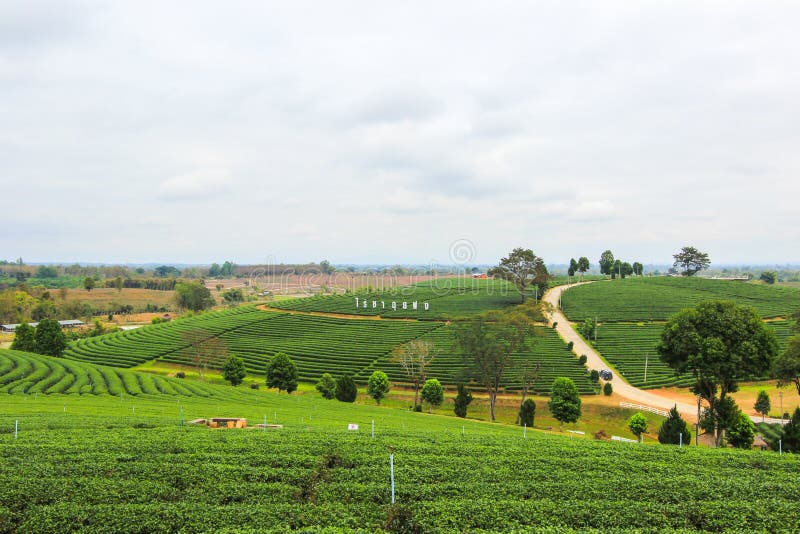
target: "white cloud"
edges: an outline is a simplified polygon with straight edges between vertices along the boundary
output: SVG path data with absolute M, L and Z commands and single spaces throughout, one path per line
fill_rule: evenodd
M 159 189 L 163 198 L 174 200 L 191 200 L 208 198 L 216 196 L 229 190 L 233 183 L 230 171 L 223 169 L 206 169 L 197 170 L 170 178 L 161 183 Z

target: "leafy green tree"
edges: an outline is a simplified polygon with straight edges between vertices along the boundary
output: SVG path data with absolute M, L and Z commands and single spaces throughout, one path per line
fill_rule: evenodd
M 220 268 L 219 264 L 213 262 L 209 269 L 208 273 L 209 277 L 215 278 L 219 276 L 220 276 Z
M 578 363 L 583 366 L 587 363 L 588 359 L 586 355 L 584 354 L 582 354 L 578 359 Z
M 230 355 L 223 367 L 223 376 L 226 381 L 230 382 L 232 386 L 237 386 L 242 383 L 246 375 L 245 363 L 243 359 L 235 355 Z
M 603 387 L 603 394 L 606 396 L 610 396 L 613 392 L 613 387 L 611 383 L 610 382 L 606 382 Z
M 757 399 L 754 405 L 754 409 L 760 414 L 762 415 L 762 422 L 771 409 L 771 405 L 769 396 L 765 390 L 759 391 Z
M 593 369 L 589 371 L 589 378 L 591 382 L 595 385 L 599 384 L 600 378 L 599 371 L 595 369 Z
M 735 418 L 735 422 L 731 425 L 727 433 L 728 441 L 733 447 L 744 449 L 751 449 L 755 436 L 755 427 L 753 422 L 748 415 L 738 410 Z
M 176 277 L 180 275 L 180 270 L 172 266 L 162 265 L 154 269 L 154 275 L 161 278 L 171 276 Z
M 501 259 L 499 265 L 488 270 L 489 275 L 509 281 L 514 284 L 521 296 L 521 301 L 524 303 L 528 287 L 533 283 L 538 291 L 546 290 L 549 274 L 543 260 L 530 249 L 516 248 L 507 256 Z
M 390 389 L 391 385 L 385 372 L 376 369 L 371 375 L 368 381 L 368 385 L 367 392 L 376 402 L 379 405 L 382 398 L 384 398 Z
M 642 276 L 643 272 L 643 265 L 639 262 L 634 262 L 632 266 L 633 274 L 637 276 Z
M 709 267 L 711 262 L 710 262 L 708 254 L 701 252 L 694 247 L 689 246 L 685 246 L 677 253 L 673 255 L 674 260 L 673 267 L 682 267 L 684 276 L 693 276 L 698 272 Z
M 796 408 L 790 420 L 783 428 L 781 445 L 783 451 L 795 453 L 800 453 L 800 408 Z
M 35 346 L 35 352 L 46 355 L 61 357 L 67 345 L 66 337 L 60 325 L 57 321 L 50 319 L 44 319 L 37 324 L 34 336 Z
M 565 377 L 560 377 L 555 379 L 551 389 L 550 398 L 548 402 L 548 407 L 551 414 L 560 422 L 560 431 L 563 431 L 563 426 L 564 422 L 573 423 L 580 419 L 582 402 L 575 383 L 569 378 Z
M 573 258 L 571 258 L 568 270 L 568 276 L 571 276 L 570 277 L 575 275 L 578 269 L 578 262 Z
M 457 395 L 454 402 L 454 414 L 462 418 L 466 417 L 468 405 L 472 402 L 473 396 L 467 387 L 463 384 L 458 384 L 457 391 Z
M 438 407 L 444 402 L 444 390 L 440 382 L 436 378 L 432 378 L 425 381 L 421 391 L 421 399 L 429 404 L 429 412 L 431 412 L 433 407 Z
M 725 301 L 710 301 L 697 304 L 694 308 L 687 308 L 674 315 L 666 324 L 657 347 L 661 360 L 678 373 L 691 373 L 694 380 L 693 393 L 708 402 L 711 413 L 720 429 L 719 405 L 728 395 L 738 390 L 738 382 L 745 377 L 761 376 L 770 369 L 778 351 L 778 346 L 774 333 L 765 325 L 756 311 L 752 308 Z M 717 437 L 718 446 L 722 438 L 718 430 Z
M 335 392 L 336 399 L 342 402 L 355 402 L 357 395 L 357 387 L 352 377 L 348 375 L 344 375 L 338 379 L 336 383 L 336 394 Z
M 200 281 L 192 282 L 181 282 L 176 284 L 175 289 L 175 299 L 177 304 L 180 308 L 187 309 L 197 312 L 210 308 L 216 303 L 210 292 Z
M 637 438 L 641 443 L 643 434 L 647 432 L 647 419 L 642 413 L 638 412 L 636 414 L 632 415 L 629 419 L 627 423 L 630 430 Z
M 753 440 L 755 440 L 756 434 L 755 426 L 749 416 L 740 411 L 736 413 L 735 421 L 728 430 L 728 443 L 739 449 L 750 449 L 753 445 Z
M 89 292 L 96 287 L 96 283 L 93 277 L 86 277 L 84 280 L 84 288 Z
M 533 330 L 530 316 L 516 310 L 515 312 L 489 312 L 459 323 L 455 331 L 455 344 L 461 351 L 467 369 L 486 390 L 489 396 L 490 421 L 495 421 L 495 406 L 504 373 L 512 365 L 512 355 L 524 346 L 526 337 Z
M 315 387 L 321 393 L 322 397 L 329 400 L 335 398 L 337 389 L 337 385 L 335 380 L 330 373 L 324 373 L 320 378 Z
M 775 373 L 778 379 L 778 386 L 781 387 L 791 384 L 795 385 L 797 392 L 800 396 L 800 335 L 795 335 L 789 338 L 786 349 L 777 360 L 775 364 Z
M 223 299 L 226 304 L 233 305 L 240 303 L 244 301 L 244 294 L 241 288 L 234 288 L 236 289 L 231 289 L 223 293 Z
M 15 330 L 15 336 L 10 348 L 13 350 L 28 352 L 36 352 L 35 332 L 35 328 L 26 323 L 21 323 Z
M 763 271 L 760 276 L 759 279 L 767 284 L 771 285 L 775 283 L 777 279 L 777 274 L 773 271 Z
M 518 420 L 520 425 L 529 427 L 533 427 L 536 408 L 536 404 L 533 400 L 529 398 L 522 402 L 519 412 Z
M 225 261 L 220 269 L 220 276 L 229 277 L 233 276 L 235 265 L 232 261 Z
M 36 278 L 58 278 L 58 269 L 54 266 L 43 266 L 38 266 L 36 273 Z
M 581 274 L 581 279 L 583 275 L 584 274 L 589 270 L 590 266 L 590 262 L 588 258 L 586 257 L 581 257 L 578 261 L 578 270 Z
M 586 318 L 582 324 L 578 327 L 581 334 L 586 340 L 591 340 L 594 336 L 596 328 L 596 322 L 594 318 Z
M 670 411 L 668 417 L 662 424 L 658 433 L 658 441 L 662 444 L 672 444 L 677 445 L 681 443 L 681 433 L 683 442 L 688 443 L 691 441 L 691 434 L 687 423 L 680 415 L 675 405 Z
M 613 253 L 609 250 L 605 250 L 601 255 L 599 261 L 600 270 L 601 274 L 607 275 L 611 275 L 614 267 L 615 259 Z
M 296 390 L 298 385 L 297 374 L 297 367 L 288 355 L 282 352 L 278 352 L 272 358 L 267 368 L 267 377 L 266 384 L 268 388 L 277 388 L 279 392 L 285 390 L 290 393 Z

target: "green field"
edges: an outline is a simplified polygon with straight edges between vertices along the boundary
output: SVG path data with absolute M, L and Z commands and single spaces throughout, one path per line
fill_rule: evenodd
M 665 323 L 605 323 L 598 328 L 596 347 L 599 351 L 631 384 L 641 388 L 654 388 L 670 386 L 690 386 L 694 381 L 688 376 L 676 376 L 673 370 L 661 361 L 655 348 L 659 341 Z M 776 333 L 782 351 L 788 338 L 793 332 L 793 321 L 770 321 L 765 324 Z M 645 381 L 645 363 L 647 359 L 647 375 Z M 754 379 L 767 377 L 750 377 Z
M 426 320 L 437 320 L 456 319 L 493 309 L 499 309 L 519 304 L 521 300 L 520 294 L 512 284 L 501 280 L 462 278 L 445 278 L 385 291 L 363 292 L 346 295 L 324 295 L 307 298 L 287 300 L 271 304 L 274 308 L 311 312 L 319 312 L 354 315 L 377 315 L 390 318 L 412 318 Z M 427 302 L 429 309 L 424 309 Z
M 786 287 L 762 285 L 742 282 L 680 277 L 645 277 L 592 283 L 565 291 L 562 297 L 562 309 L 570 321 L 577 322 L 596 317 L 599 322 L 628 322 L 665 320 L 680 310 L 706 300 L 731 300 L 740 304 L 753 306 L 763 318 L 786 317 L 800 308 L 800 289 Z
M 528 431 L 526 439 L 517 427 L 324 400 L 315 395 L 289 395 L 207 384 L 210 396 L 180 397 L 163 394 L 129 396 L 62 394 L 38 395 L 2 394 L 0 409 L 0 532 L 174 532 L 178 531 L 341 532 L 386 530 L 408 532 L 608 531 L 728 530 L 745 531 L 792 531 L 795 527 L 800 488 L 800 456 L 768 453 L 593 441 Z M 216 430 L 179 424 L 181 409 L 185 418 L 237 415 L 258 423 L 265 417 L 284 426 L 279 430 Z M 397 506 L 390 507 L 389 446 L 393 447 Z M 359 432 L 347 432 L 347 423 L 360 424 Z M 13 435 L 15 420 L 19 422 L 19 437 Z M 369 435 L 375 420 L 376 438 Z

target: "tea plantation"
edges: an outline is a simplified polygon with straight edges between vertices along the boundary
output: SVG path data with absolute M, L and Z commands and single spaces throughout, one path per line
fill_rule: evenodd
M 800 308 L 800 288 L 761 285 L 742 282 L 707 279 L 692 277 L 644 277 L 591 283 L 568 290 L 562 295 L 562 310 L 571 321 L 579 322 L 589 318 L 597 318 L 599 322 L 629 322 L 667 320 L 672 314 L 705 300 L 731 300 L 740 304 L 752 306 L 765 318 L 786 317 Z
M 118 397 L 107 395 L 1 393 L 0 415 L 0 532 L 198 532 L 202 531 L 405 532 L 637 531 L 656 532 L 675 530 L 788 532 L 796 529 L 796 509 L 800 496 L 800 458 L 794 455 L 594 441 L 530 432 L 524 438 L 520 428 L 396 410 L 326 401 L 315 395 L 285 395 L 207 385 L 210 397 L 177 397 L 165 394 Z M 281 430 L 214 430 L 180 424 L 179 409 L 186 417 L 243 416 L 257 423 L 265 415 L 283 425 Z M 397 505 L 391 506 L 389 447 L 393 447 Z M 359 432 L 347 432 L 347 423 L 359 423 Z M 19 437 L 13 437 L 14 421 L 19 421 Z M 377 428 L 374 439 L 369 435 L 373 419 Z
M 452 386 L 460 381 L 464 365 L 463 357 L 454 348 L 453 326 L 437 321 L 384 320 L 372 318 L 348 318 L 265 311 L 250 305 L 87 339 L 71 343 L 65 355 L 68 359 L 121 367 L 131 367 L 156 359 L 163 362 L 192 365 L 192 351 L 187 333 L 193 333 L 196 339 L 215 337 L 222 341 L 229 352 L 243 358 L 249 371 L 262 376 L 271 357 L 278 352 L 286 352 L 297 365 L 300 380 L 315 381 L 326 371 L 336 376 L 349 374 L 364 383 L 375 369 L 385 370 L 395 382 L 406 380 L 399 365 L 391 361 L 394 348 L 414 339 L 430 340 L 439 352 L 431 367 L 431 375 Z M 520 388 L 520 374 L 524 363 L 541 365 L 540 378 L 535 387 L 535 391 L 546 392 L 556 376 L 567 376 L 574 380 L 583 394 L 595 393 L 595 389 L 587 377 L 586 371 L 553 331 L 541 327 L 539 336 L 532 337 L 527 349 L 513 356 L 515 364 L 505 376 L 505 385 L 511 389 Z
M 673 370 L 661 361 L 655 348 L 660 338 L 665 323 L 605 323 L 598 328 L 596 347 L 607 360 L 632 384 L 641 388 L 654 388 L 670 386 L 690 386 L 694 381 L 688 376 L 676 376 Z M 765 324 L 775 332 L 781 348 L 785 347 L 786 339 L 792 334 L 793 322 L 785 321 L 770 321 Z M 647 359 L 647 375 L 645 381 L 645 363 Z

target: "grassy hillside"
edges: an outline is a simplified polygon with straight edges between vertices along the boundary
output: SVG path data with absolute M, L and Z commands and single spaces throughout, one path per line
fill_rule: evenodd
M 71 359 L 120 367 L 133 367 L 155 359 L 167 363 L 192 364 L 189 333 L 200 339 L 215 337 L 224 343 L 230 353 L 243 357 L 250 372 L 262 375 L 272 355 L 280 351 L 288 353 L 298 366 L 300 380 L 316 381 L 325 371 L 337 376 L 348 373 L 364 383 L 375 369 L 384 369 L 394 381 L 401 382 L 406 379 L 398 365 L 392 361 L 392 353 L 397 346 L 417 338 L 431 340 L 440 352 L 431 366 L 431 374 L 447 384 L 456 384 L 465 366 L 462 357 L 454 348 L 453 327 L 442 322 L 378 320 L 294 314 L 260 310 L 253 306 L 243 306 L 238 308 L 205 314 L 175 321 L 73 342 L 65 355 Z M 506 373 L 505 384 L 511 389 L 520 387 L 519 376 L 523 362 L 541 363 L 541 377 L 534 390 L 546 393 L 556 376 L 567 376 L 573 379 L 583 393 L 594 393 L 585 370 L 553 331 L 541 328 L 541 335 L 531 339 L 529 349 L 513 356 L 518 365 Z
M 800 289 L 785 287 L 754 284 L 742 282 L 680 277 L 644 277 L 593 283 L 573 288 L 563 293 L 562 308 L 569 319 L 576 322 L 597 317 L 600 322 L 628 322 L 665 320 L 681 309 L 693 306 L 699 302 L 707 300 L 729 300 L 754 307 L 764 318 L 785 317 L 800 308 Z
M 166 395 L 119 398 L 108 395 L 4 395 L 0 410 L 0 532 L 148 532 L 252 530 L 261 532 L 372 531 L 439 532 L 467 531 L 502 532 L 540 529 L 665 531 L 670 529 L 760 531 L 793 530 L 800 491 L 800 458 L 792 455 L 594 441 L 530 432 L 513 427 L 321 400 L 318 396 L 288 395 L 242 390 L 239 401 L 225 395 L 186 398 L 180 402 Z M 179 409 L 184 408 L 186 417 L 244 416 L 257 423 L 264 415 L 284 425 L 282 430 L 219 430 L 179 425 Z M 390 507 L 388 447 L 393 447 L 397 506 Z M 359 423 L 359 432 L 347 432 L 347 423 Z M 20 421 L 19 438 L 13 439 L 14 421 Z M 375 420 L 376 438 L 368 431 Z M 206 386 L 219 391 L 234 389 Z

